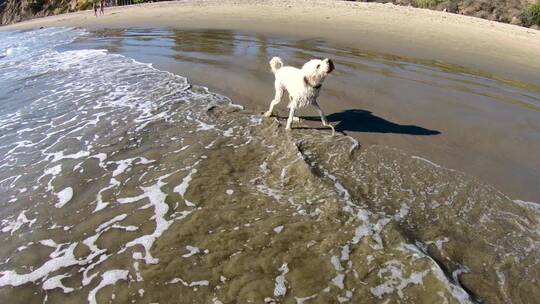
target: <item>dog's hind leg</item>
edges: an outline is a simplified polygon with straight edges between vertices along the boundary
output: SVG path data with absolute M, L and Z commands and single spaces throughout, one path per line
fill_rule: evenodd
M 283 96 L 284 90 L 284 89 L 280 83 L 276 80 L 275 83 L 275 96 L 273 100 L 272 100 L 268 111 L 264 113 L 264 116 L 268 117 L 272 116 L 273 112 L 273 108 L 280 102 Z
M 300 124 L 300 117 L 294 116 L 293 115 L 292 122 L 296 124 Z M 290 100 L 289 105 L 287 107 L 290 109 L 292 105 L 295 105 L 295 102 L 293 97 L 291 96 L 289 96 Z
M 289 112 L 289 116 L 287 120 L 286 126 L 286 130 L 291 130 L 292 123 L 294 119 L 295 105 L 296 104 L 292 103 L 289 106 L 290 111 Z
M 335 130 L 334 127 L 330 124 L 328 122 L 325 115 L 320 107 L 316 101 L 315 103 L 314 101 L 313 106 L 320 116 L 323 126 L 327 127 L 332 129 L 332 136 L 336 135 L 335 134 Z

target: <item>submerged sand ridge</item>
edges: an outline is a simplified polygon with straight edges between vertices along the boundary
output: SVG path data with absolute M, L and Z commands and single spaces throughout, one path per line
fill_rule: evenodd
M 95 50 L 59 51 L 37 49 L 33 57 L 41 63 L 36 69 L 26 68 L 25 52 L 0 63 L 2 82 L 10 80 L 27 90 L 26 103 L 13 103 L 0 117 L 2 135 L 0 180 L 4 199 L 1 203 L 0 297 L 3 301 L 50 302 L 157 302 L 214 303 L 261 302 L 304 303 L 401 301 L 415 303 L 449 302 L 530 303 L 539 297 L 539 211 L 531 205 L 517 204 L 493 188 L 462 173 L 442 168 L 428 160 L 393 149 L 375 146 L 365 148 L 348 136 L 329 137 L 328 132 L 308 129 L 287 133 L 276 119 L 266 119 L 232 104 L 227 98 L 189 84 L 186 79 L 134 61 L 123 56 Z M 70 31 L 47 30 L 19 34 L 12 40 L 65 43 L 79 35 Z M 72 197 L 60 206 L 53 206 L 66 198 L 58 194 L 71 187 Z

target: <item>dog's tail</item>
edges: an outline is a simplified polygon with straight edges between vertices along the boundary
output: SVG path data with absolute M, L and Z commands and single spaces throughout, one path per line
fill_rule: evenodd
M 283 62 L 281 58 L 277 57 L 273 57 L 270 61 L 269 63 L 273 73 L 275 74 L 283 65 Z

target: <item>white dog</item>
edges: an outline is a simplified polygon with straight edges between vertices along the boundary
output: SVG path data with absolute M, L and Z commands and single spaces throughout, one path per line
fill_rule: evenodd
M 302 69 L 289 66 L 283 66 L 282 58 L 275 57 L 270 60 L 270 65 L 275 77 L 275 97 L 271 102 L 269 110 L 263 114 L 267 117 L 272 116 L 274 106 L 280 102 L 283 96 L 284 90 L 288 92 L 290 99 L 288 107 L 290 111 L 286 126 L 286 130 L 290 130 L 293 120 L 298 119 L 294 117 L 295 109 L 309 105 L 313 106 L 320 116 L 323 126 L 328 127 L 332 129 L 332 135 L 334 135 L 335 131 L 333 126 L 329 124 L 323 112 L 317 102 L 318 95 L 326 76 L 334 70 L 334 65 L 332 61 L 327 58 L 323 60 L 314 59 L 309 61 L 303 65 Z

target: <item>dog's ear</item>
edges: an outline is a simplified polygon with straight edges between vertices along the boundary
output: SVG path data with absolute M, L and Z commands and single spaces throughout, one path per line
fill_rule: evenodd
M 328 69 L 327 73 L 331 73 L 335 68 L 334 64 L 332 60 L 328 58 L 327 58 L 324 60 L 328 62 Z
M 307 86 L 311 86 L 310 82 L 307 76 L 304 76 L 303 79 L 305 85 Z
M 308 72 L 304 73 L 304 83 L 308 86 L 312 86 L 317 83 L 317 80 L 316 75 L 314 72 L 306 73 Z

